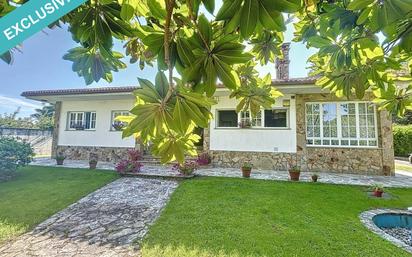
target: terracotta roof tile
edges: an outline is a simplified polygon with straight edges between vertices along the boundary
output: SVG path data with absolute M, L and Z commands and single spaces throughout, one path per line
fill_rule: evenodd
M 26 91 L 21 94 L 21 96 L 27 97 L 40 96 L 63 95 L 70 95 L 93 94 L 99 94 L 122 93 L 128 93 L 133 91 L 139 88 L 140 87 L 134 86 L 128 86 L 126 87 L 107 87 L 91 88 L 69 89 L 44 90 L 32 91 Z
M 31 91 L 25 91 L 20 95 L 24 97 L 49 96 L 70 95 L 96 94 L 100 94 L 123 93 L 129 93 L 139 88 L 140 87 L 134 86 L 126 86 L 124 87 L 106 87 L 90 88 L 68 89 L 45 90 Z M 302 78 L 293 78 L 285 80 L 273 80 L 273 85 L 300 85 L 313 84 L 316 82 L 316 78 L 312 77 L 306 77 Z M 221 83 L 216 87 L 221 88 L 225 87 Z

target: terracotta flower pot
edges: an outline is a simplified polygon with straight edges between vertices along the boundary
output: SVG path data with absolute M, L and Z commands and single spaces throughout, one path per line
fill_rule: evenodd
M 58 165 L 63 165 L 64 161 L 64 159 L 56 159 L 57 166 Z
M 96 169 L 97 165 L 97 162 L 89 162 L 89 168 L 92 169 Z
M 384 192 L 383 191 L 375 190 L 373 193 L 373 195 L 376 197 L 380 197 L 378 198 L 382 197 L 382 196 Z
M 291 171 L 290 169 L 289 174 L 290 176 L 290 180 L 295 181 L 299 181 L 300 173 L 301 172 Z
M 249 168 L 244 168 L 240 169 L 242 170 L 242 176 L 246 178 L 249 178 L 251 173 L 251 169 Z

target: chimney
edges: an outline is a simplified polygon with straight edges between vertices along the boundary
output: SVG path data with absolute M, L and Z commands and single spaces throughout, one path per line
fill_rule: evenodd
M 290 62 L 289 57 L 290 43 L 283 43 L 281 47 L 281 50 L 283 54 L 283 58 L 282 59 L 276 58 L 276 65 L 275 63 L 276 71 L 276 79 L 281 80 L 285 80 L 289 79 L 289 64 Z

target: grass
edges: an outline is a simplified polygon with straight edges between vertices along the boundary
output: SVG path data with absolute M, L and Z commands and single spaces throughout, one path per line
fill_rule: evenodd
M 264 181 L 228 178 L 201 178 L 183 182 L 175 192 L 161 216 L 150 230 L 143 244 L 142 252 L 144 257 L 197 257 L 298 256 L 360 256 L 364 257 L 371 256 L 411 256 L 406 252 L 400 249 L 366 229 L 360 221 L 357 215 L 366 210 L 381 207 L 403 207 L 412 206 L 412 189 L 389 189 L 394 199 L 372 199 L 367 196 L 365 187 L 330 185 L 322 184 Z
M 397 171 L 398 169 L 404 171 L 412 172 L 412 167 L 407 165 L 399 164 L 395 164 L 395 167 Z
M 15 179 L 5 182 L 0 182 L 0 243 L 12 238 L 31 229 L 37 224 L 41 222 L 53 214 L 73 203 L 89 193 L 101 187 L 116 178 L 118 176 L 113 172 L 100 172 L 81 169 L 42 167 L 29 166 L 19 170 Z

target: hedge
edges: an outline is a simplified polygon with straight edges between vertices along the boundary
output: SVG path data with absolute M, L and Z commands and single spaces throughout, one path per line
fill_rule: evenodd
M 395 156 L 410 156 L 408 155 L 412 153 L 412 125 L 394 125 L 393 128 L 394 142 L 394 146 Z

